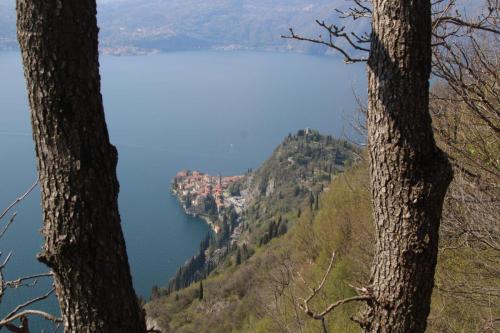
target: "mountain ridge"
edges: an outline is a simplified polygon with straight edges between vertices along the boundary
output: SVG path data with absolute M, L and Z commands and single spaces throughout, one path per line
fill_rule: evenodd
M 155 0 L 137 1 L 129 0 L 98 1 L 98 21 L 100 28 L 100 48 L 103 53 L 120 55 L 192 50 L 234 50 L 287 51 L 321 54 L 330 51 L 318 45 L 282 39 L 280 35 L 287 34 L 290 27 L 294 27 L 296 31 L 309 36 L 317 36 L 323 32 L 314 21 L 318 19 L 333 22 L 337 15 L 334 8 L 345 8 L 345 1 L 311 0 L 233 0 L 213 0 L 209 2 L 202 0 L 173 0 L 169 1 Z M 10 0 L 0 6 L 0 50 L 13 49 L 17 47 L 15 35 L 15 18 L 14 1 Z M 360 22 L 344 21 L 357 32 L 367 27 Z

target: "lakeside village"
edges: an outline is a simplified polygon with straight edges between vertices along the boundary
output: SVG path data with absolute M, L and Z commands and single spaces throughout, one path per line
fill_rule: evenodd
M 208 175 L 197 171 L 181 170 L 174 178 L 172 182 L 172 193 L 177 196 L 187 214 L 194 216 L 203 218 L 211 227 L 216 234 L 221 233 L 221 227 L 218 222 L 223 220 L 224 214 L 232 210 L 239 216 L 246 207 L 245 191 L 241 189 L 241 182 L 245 176 L 216 176 Z

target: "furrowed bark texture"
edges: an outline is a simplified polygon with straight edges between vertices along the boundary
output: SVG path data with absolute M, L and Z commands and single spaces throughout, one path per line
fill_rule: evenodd
M 95 0 L 62 1 L 58 0 L 17 0 L 17 27 L 27 84 L 42 197 L 44 225 L 43 234 L 45 241 L 39 259 L 53 269 L 55 276 L 55 284 L 66 332 L 146 332 L 144 318 L 133 289 L 124 240 L 120 224 L 117 201 L 119 187 L 116 175 L 117 153 L 115 147 L 110 144 L 103 111 L 98 60 L 98 35 Z
M 365 317 L 364 330 L 368 332 L 416 333 L 425 331 L 433 286 L 438 244 L 438 233 L 444 196 L 452 177 L 451 169 L 446 156 L 436 146 L 433 136 L 429 111 L 429 79 L 431 67 L 431 7 L 429 1 L 373 0 L 373 37 L 368 65 L 369 81 L 369 102 L 368 125 L 371 183 L 377 244 L 372 274 L 373 301 L 369 302 Z

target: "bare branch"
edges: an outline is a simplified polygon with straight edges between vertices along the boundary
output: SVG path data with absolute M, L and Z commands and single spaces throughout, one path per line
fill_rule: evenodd
M 351 7 L 346 10 L 342 10 L 337 8 L 333 9 L 340 14 L 339 18 L 344 19 L 349 18 L 353 18 L 351 19 L 356 20 L 360 18 L 370 18 L 372 13 L 371 9 L 370 9 L 366 7 L 366 9 L 360 8 L 353 8 Z M 356 2 L 356 0 L 353 1 Z
M 11 317 L 12 317 L 21 310 L 35 303 L 48 298 L 55 290 L 55 288 L 53 288 L 45 294 L 41 296 L 31 299 L 26 302 L 19 305 L 15 308 L 7 315 L 6 315 L 2 321 L 7 321 L 7 322 L 12 320 Z M 10 320 L 6 320 L 8 319 L 10 319 Z
M 281 38 L 288 39 L 293 39 L 303 41 L 307 41 L 313 43 L 325 45 L 338 51 L 344 56 L 344 62 L 348 64 L 359 62 L 365 62 L 369 59 L 365 58 L 356 58 L 352 57 L 342 48 L 336 45 L 333 41 L 333 37 L 339 37 L 330 32 L 330 37 L 328 41 L 326 41 L 320 36 L 317 38 L 313 38 L 303 37 L 299 35 L 295 34 L 292 28 L 289 28 L 290 34 L 289 36 L 282 35 Z M 341 32 L 344 39 L 349 40 L 349 39 L 344 37 L 344 35 L 347 36 L 346 34 Z M 364 48 L 359 47 L 360 50 L 364 50 Z
M 456 17 L 450 16 L 445 16 L 433 21 L 435 25 L 451 24 L 460 27 L 464 27 L 477 30 L 481 30 L 489 32 L 496 34 L 500 34 L 500 30 L 497 28 L 490 27 L 483 22 L 482 20 L 477 22 L 473 21 L 466 21 Z
M 15 280 L 4 282 L 5 286 L 12 288 L 17 288 L 24 285 L 23 283 L 24 281 L 35 280 L 34 283 L 29 284 L 32 285 L 36 284 L 37 279 L 43 277 L 52 277 L 54 273 L 50 272 L 47 272 L 49 273 L 43 273 L 31 275 L 29 276 L 21 277 Z
M 371 299 L 371 297 L 367 295 L 363 295 L 365 296 L 355 296 L 341 300 L 338 301 L 328 306 L 324 311 L 320 313 L 315 315 L 319 318 L 322 318 L 337 307 L 344 304 L 356 301 L 367 301 Z
M 11 250 L 7 256 L 7 257 L 4 261 L 0 266 L 0 271 L 6 266 L 12 256 L 12 252 L 13 253 Z M 1 252 L 0 254 L 1 256 Z
M 371 297 L 368 293 L 343 299 L 330 304 L 327 308 L 320 312 L 316 312 L 310 309 L 309 303 L 318 293 L 324 286 L 329 275 L 332 269 L 335 257 L 335 252 L 332 252 L 332 254 L 329 265 L 318 287 L 312 289 L 310 295 L 305 299 L 301 299 L 303 303 L 299 303 L 299 307 L 303 310 L 305 314 L 312 318 L 316 320 L 321 320 L 323 325 L 324 330 L 326 333 L 326 327 L 324 321 L 325 316 L 338 307 L 344 304 L 357 301 L 367 301 L 371 299 Z M 363 289 L 359 288 L 358 291 L 368 289 Z
M 43 311 L 30 309 L 28 310 L 20 311 L 39 301 L 46 299 L 56 290 L 53 287 L 50 291 L 43 295 L 32 299 L 24 303 L 19 305 L 0 321 L 0 329 L 3 327 L 12 332 L 29 332 L 28 320 L 27 316 L 30 315 L 39 316 L 59 324 L 63 321 L 61 319 Z M 15 280 L 9 281 L 4 281 L 3 270 L 5 268 L 12 256 L 12 250 L 0 266 L 0 300 L 3 295 L 6 288 L 18 288 L 22 286 L 35 286 L 38 278 L 52 276 L 52 273 L 46 273 L 36 274 L 29 276 L 21 277 Z M 0 220 L 6 216 L 12 208 L 13 208 L 22 201 L 34 190 L 38 183 L 37 179 L 29 188 L 6 208 L 5 208 L 0 215 Z M 17 212 L 14 212 L 7 223 L 0 232 L 0 239 L 4 236 L 7 231 L 14 221 L 17 216 Z M 21 326 L 18 327 L 10 322 L 20 318 L 21 322 Z M 24 283 L 25 281 L 29 281 L 32 280 L 32 283 Z
M 50 321 L 54 321 L 52 322 L 58 323 L 62 322 L 62 319 L 54 316 L 50 314 L 43 311 L 37 310 L 25 310 L 23 311 L 18 313 L 11 316 L 6 317 L 0 321 L 0 327 L 5 325 L 21 317 L 24 317 L 30 315 L 38 316 Z
M 354 20 L 356 20 L 360 18 L 371 18 L 372 14 L 372 9 L 371 9 L 368 4 L 372 2 L 368 0 L 353 0 L 356 6 L 348 8 L 348 10 L 342 10 L 336 9 L 334 10 L 340 14 L 339 18 L 343 19 L 347 18 L 351 18 Z M 366 5 L 361 3 L 363 2 L 367 4 Z
M 485 0 L 482 6 L 483 11 L 479 16 L 473 19 L 468 18 L 466 12 L 458 10 L 456 6 L 456 0 L 436 1 L 433 5 L 433 23 L 432 27 L 434 40 L 433 45 L 438 47 L 443 46 L 449 47 L 454 45 L 458 38 L 470 36 L 479 33 L 486 33 L 498 36 L 500 33 L 500 29 L 498 24 L 499 18 L 499 7 L 498 0 Z
M 331 24 L 333 25 L 328 25 L 323 21 L 316 20 L 316 23 L 323 28 L 328 31 L 331 37 L 344 38 L 354 49 L 367 52 L 371 51 L 367 48 L 362 47 L 353 42 L 345 31 L 345 26 L 341 27 Z M 365 43 L 372 41 L 369 39 L 364 41 L 362 42 Z M 332 42 L 332 38 L 330 38 L 330 42 Z
M 292 39 L 324 45 L 341 53 L 344 57 L 344 62 L 349 64 L 359 62 L 366 62 L 368 57 L 357 57 L 351 55 L 350 52 L 343 48 L 337 41 L 345 41 L 349 47 L 356 51 L 369 52 L 369 48 L 364 47 L 360 45 L 371 43 L 371 35 L 367 33 L 361 36 L 353 32 L 345 32 L 345 26 L 339 26 L 332 24 L 328 24 L 323 21 L 315 20 L 316 23 L 328 33 L 328 37 L 324 39 L 322 35 L 320 35 L 316 38 L 302 36 L 295 33 L 291 27 L 290 30 L 290 35 L 283 35 L 280 37 L 287 39 Z M 340 19 L 352 18 L 354 20 L 361 18 L 371 18 L 370 0 L 352 0 L 354 6 L 346 10 L 334 9 L 339 15 Z
M 487 10 L 475 20 L 470 20 L 464 17 L 456 8 L 456 0 L 437 0 L 432 3 L 433 13 L 432 33 L 434 38 L 432 45 L 436 47 L 446 46 L 449 39 L 466 36 L 473 31 L 480 31 L 500 35 L 500 31 L 498 23 L 498 0 L 486 0 L 483 7 Z M 308 37 L 297 34 L 290 28 L 290 35 L 282 35 L 281 37 L 287 39 L 291 39 L 324 45 L 339 52 L 343 55 L 345 63 L 367 62 L 367 57 L 354 57 L 343 47 L 336 40 L 342 40 L 346 42 L 349 47 L 357 51 L 368 52 L 371 50 L 360 45 L 371 43 L 371 34 L 369 33 L 360 36 L 354 32 L 345 32 L 345 26 L 339 26 L 332 24 L 327 24 L 323 21 L 316 20 L 316 23 L 328 32 L 328 38 L 323 38 L 322 34 L 317 37 Z M 370 5 L 371 1 L 367 0 L 351 0 L 355 5 L 345 10 L 335 9 L 341 19 L 351 18 L 354 20 L 361 18 L 371 18 L 372 12 Z

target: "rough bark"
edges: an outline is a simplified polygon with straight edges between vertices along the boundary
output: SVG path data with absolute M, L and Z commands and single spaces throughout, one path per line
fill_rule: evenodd
M 98 55 L 98 35 L 95 0 L 64 1 L 60 0 L 17 0 L 17 27 L 27 84 L 42 197 L 44 226 L 42 231 L 45 241 L 39 259 L 53 269 L 55 276 L 55 286 L 64 321 L 66 332 L 146 332 L 144 318 L 133 289 L 125 245 L 120 223 L 117 201 L 119 187 L 116 175 L 117 153 L 115 147 L 110 144 L 104 116 L 100 86 Z
M 369 302 L 365 317 L 364 328 L 366 332 L 424 332 L 430 308 L 430 300 L 433 287 L 438 245 L 438 233 L 444 196 L 453 175 L 446 156 L 435 145 L 429 111 L 429 79 L 431 67 L 431 1 L 373 0 L 373 12 L 371 50 L 368 63 L 369 89 L 368 131 L 371 183 L 377 243 L 371 282 L 373 300 Z

